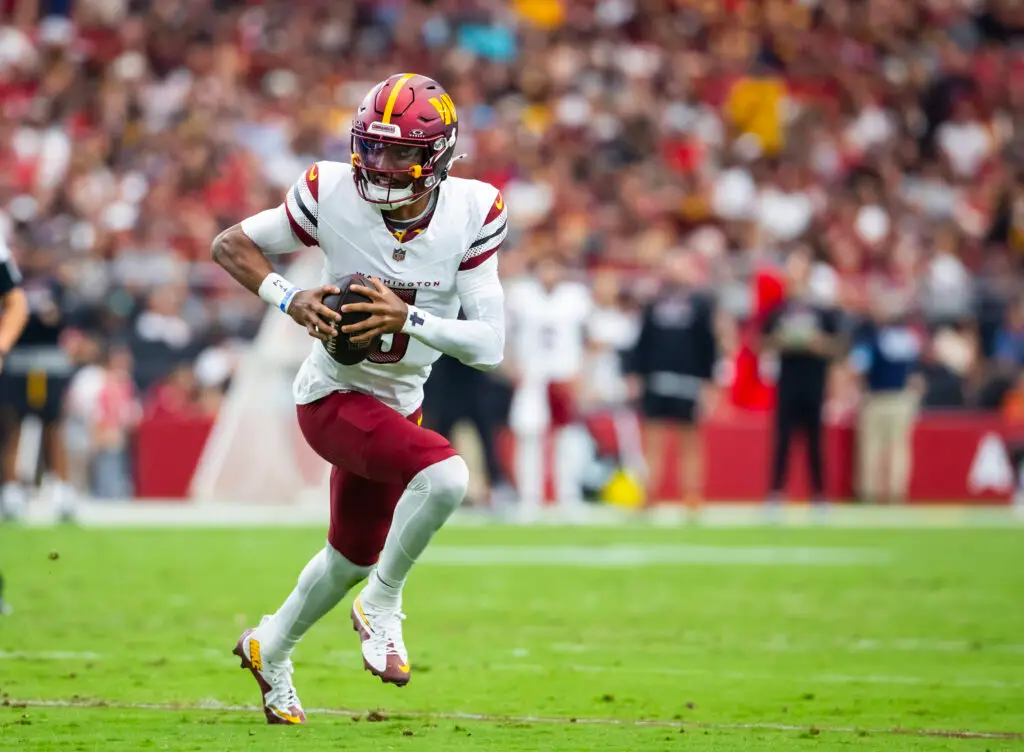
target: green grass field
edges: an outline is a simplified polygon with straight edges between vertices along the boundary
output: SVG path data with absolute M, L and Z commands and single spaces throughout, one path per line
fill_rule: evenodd
M 407 689 L 384 686 L 363 671 L 345 603 L 309 634 L 295 653 L 296 682 L 311 722 L 303 728 L 266 727 L 258 710 L 255 684 L 229 653 L 240 631 L 277 606 L 324 537 L 318 529 L 0 529 L 0 560 L 14 614 L 0 619 L 0 749 L 7 750 L 457 750 L 978 750 L 1024 749 L 1024 529 L 847 530 L 831 528 L 627 528 L 460 528 L 444 531 L 412 577 L 406 591 L 406 634 L 415 674 Z

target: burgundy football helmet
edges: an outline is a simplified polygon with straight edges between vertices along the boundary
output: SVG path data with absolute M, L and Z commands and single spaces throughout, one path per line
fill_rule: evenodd
M 366 96 L 357 111 L 351 129 L 351 143 L 353 174 L 360 197 L 384 209 L 392 209 L 412 202 L 432 191 L 445 179 L 454 160 L 457 134 L 457 113 L 451 98 L 435 80 L 416 74 L 396 74 L 375 86 Z

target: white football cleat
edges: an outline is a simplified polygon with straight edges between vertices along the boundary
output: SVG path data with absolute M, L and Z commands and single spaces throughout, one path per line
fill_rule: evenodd
M 250 671 L 260 686 L 264 711 L 268 724 L 298 725 L 306 723 L 306 718 L 292 681 L 293 666 L 291 660 L 273 661 L 266 659 L 262 654 L 260 640 L 259 627 L 244 631 L 232 652 L 241 659 L 241 667 Z M 259 625 L 263 626 L 271 617 L 265 615 Z
M 361 593 L 354 601 L 351 614 L 354 630 L 359 633 L 365 668 L 384 682 L 402 686 L 406 685 L 410 678 L 410 664 L 402 633 L 402 622 L 406 617 L 399 609 L 389 610 L 377 609 L 364 602 Z
M 25 488 L 20 483 L 12 482 L 3 485 L 0 495 L 0 519 L 18 521 L 24 518 L 27 508 L 28 500 Z

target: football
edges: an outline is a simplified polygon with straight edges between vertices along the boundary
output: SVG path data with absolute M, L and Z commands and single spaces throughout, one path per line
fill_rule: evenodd
M 340 331 L 341 327 L 358 323 L 368 318 L 371 314 L 363 312 L 342 313 L 342 318 L 336 327 L 339 331 L 338 335 L 322 342 L 326 352 L 337 362 L 343 365 L 354 365 L 364 361 L 379 341 L 379 337 L 368 343 L 357 345 L 350 343 L 348 335 Z M 335 284 L 340 289 L 340 293 L 327 295 L 322 300 L 324 305 L 339 313 L 343 305 L 361 302 L 371 302 L 369 298 L 350 289 L 352 285 L 360 285 L 373 288 L 371 282 L 363 275 L 353 274 L 339 279 Z

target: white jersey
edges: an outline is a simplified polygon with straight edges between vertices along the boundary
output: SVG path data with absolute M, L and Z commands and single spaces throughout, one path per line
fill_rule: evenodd
M 575 282 L 562 282 L 549 292 L 535 278 L 524 278 L 509 289 L 507 299 L 508 316 L 512 323 L 511 356 L 524 378 L 553 382 L 570 380 L 579 375 L 583 366 L 586 340 L 586 323 L 592 309 L 591 295 L 585 286 Z
M 634 346 L 639 334 L 639 322 L 636 317 L 617 307 L 596 307 L 588 319 L 587 333 L 592 346 L 585 361 L 584 376 L 586 391 L 594 402 L 605 405 L 622 404 L 628 399 L 628 392 L 622 365 L 622 354 Z
M 497 263 L 492 257 L 506 238 L 507 210 L 496 188 L 480 181 L 450 177 L 440 185 L 433 215 L 424 230 L 413 230 L 401 241 L 385 226 L 380 211 L 357 195 L 350 164 L 322 161 L 312 166 L 289 191 L 284 205 L 293 232 L 306 246 L 318 245 L 325 256 L 321 284 L 337 283 L 345 275 L 356 273 L 379 279 L 412 307 L 442 319 L 457 319 L 461 305 L 469 310 L 459 291 L 459 273 L 477 269 L 486 263 Z M 440 352 L 407 333 L 387 335 L 363 362 L 348 367 L 333 360 L 317 340 L 294 380 L 293 393 L 297 404 L 308 404 L 336 391 L 353 391 L 371 395 L 405 415 L 413 413 L 423 400 L 423 387 Z

